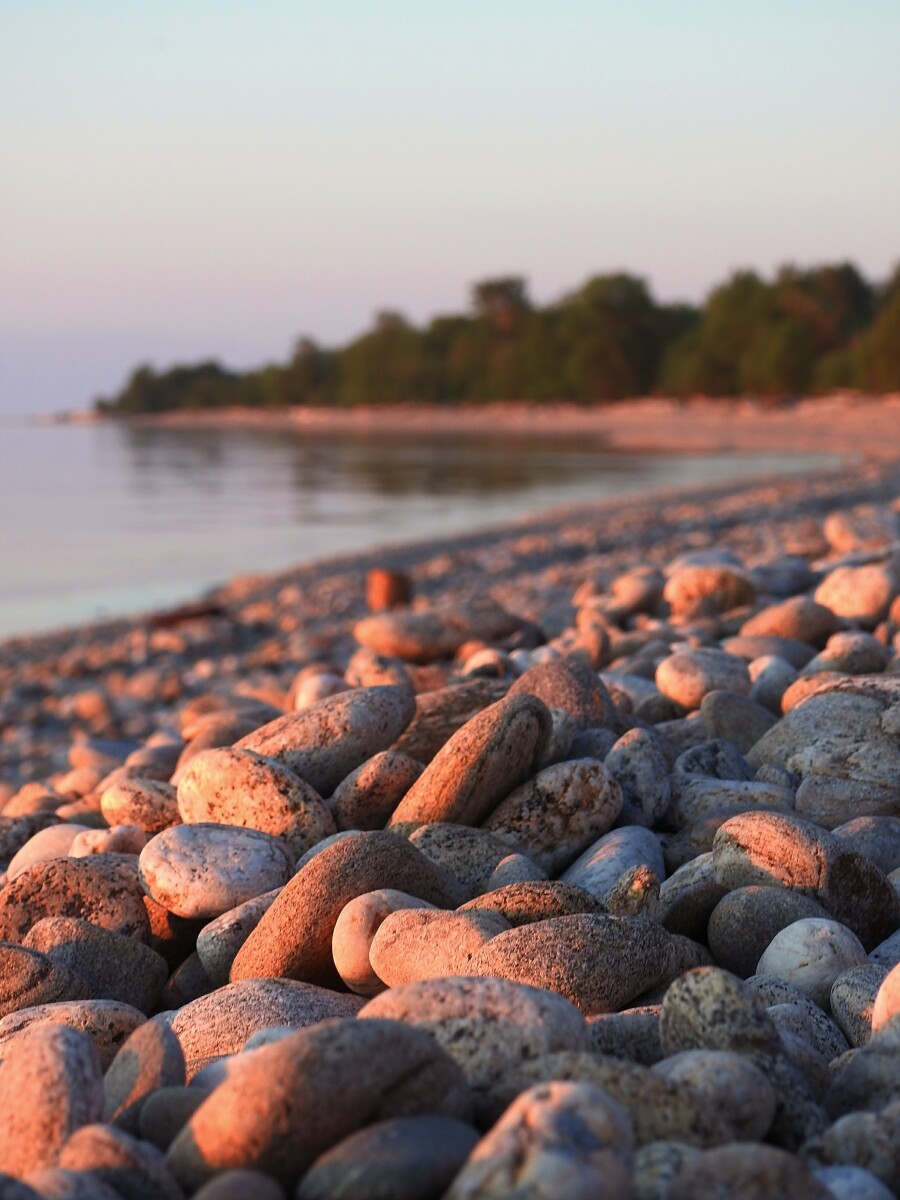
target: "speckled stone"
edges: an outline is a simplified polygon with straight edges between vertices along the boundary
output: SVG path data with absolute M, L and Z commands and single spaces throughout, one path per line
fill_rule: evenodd
M 316 1160 L 298 1185 L 296 1200 L 416 1200 L 442 1196 L 479 1140 L 478 1132 L 470 1125 L 449 1117 L 421 1116 L 400 1118 L 377 1123 L 350 1135 Z
M 445 870 L 465 887 L 469 896 L 482 893 L 495 886 L 494 877 L 501 865 L 516 849 L 511 843 L 488 830 L 449 822 L 430 822 L 420 826 L 410 834 L 409 842 L 439 868 Z M 529 878 L 544 879 L 546 873 L 534 862 Z
M 873 1027 L 873 1010 L 878 991 L 888 973 L 888 968 L 872 963 L 850 967 L 837 976 L 833 982 L 830 994 L 830 1006 L 834 1018 L 852 1046 L 860 1047 L 871 1039 Z
M 30 1006 L 58 1001 L 89 998 L 90 991 L 85 981 L 65 965 L 58 965 L 38 950 L 0 942 L 0 1018 Z
M 872 1011 L 872 1023 L 873 1035 L 880 1034 L 882 1030 L 892 1026 L 897 1026 L 900 1019 L 900 966 L 894 966 L 880 985 L 874 1000 Z
M 137 1133 L 141 1110 L 149 1095 L 161 1087 L 182 1086 L 185 1081 L 185 1062 L 180 1043 L 168 1026 L 159 1021 L 148 1021 L 141 1025 L 125 1040 L 107 1069 L 103 1081 L 104 1100 L 102 1117 L 105 1122 L 131 1133 Z
M 374 755 L 344 779 L 337 787 L 329 805 L 338 829 L 372 830 L 384 828 L 400 802 L 422 773 L 424 766 L 408 755 L 394 750 L 386 750 Z
M 280 717 L 242 738 L 236 748 L 250 750 L 273 759 L 289 768 L 311 785 L 320 796 L 329 796 L 343 779 L 374 754 L 389 748 L 411 721 L 415 710 L 414 694 L 404 686 L 391 685 L 382 687 L 361 688 L 333 695 L 303 710 Z
M 469 974 L 472 960 L 476 953 L 494 937 L 511 927 L 501 913 L 488 911 L 448 912 L 444 910 L 403 908 L 388 914 L 373 937 L 370 947 L 370 962 L 375 973 L 389 988 L 416 980 Z
M 415 713 L 408 727 L 398 738 L 392 748 L 422 763 L 428 764 L 449 739 L 465 724 L 480 712 L 503 697 L 508 687 L 508 681 L 483 678 L 475 678 L 417 694 L 415 700 Z
M 471 973 L 513 980 L 560 993 L 587 1014 L 619 1010 L 667 976 L 674 951 L 671 936 L 657 924 L 636 918 L 583 914 L 549 919 L 515 928 L 492 938 L 471 960 Z
M 477 1116 L 489 1120 L 489 1094 L 498 1076 L 516 1064 L 543 1054 L 564 1050 L 590 1050 L 590 1036 L 582 1013 L 560 995 L 502 979 L 475 977 L 458 977 L 408 983 L 381 993 L 360 1010 L 359 1019 L 384 1018 L 403 1021 L 425 1030 L 460 1066 L 473 1091 Z
M 856 1050 L 854 1054 L 843 1061 L 840 1070 L 835 1072 L 831 1086 L 824 1100 L 825 1107 L 833 1119 L 856 1110 L 878 1111 L 895 1102 L 900 1101 L 900 1014 L 890 1019 L 874 1032 L 869 1042 Z
M 42 918 L 52 916 L 76 916 L 108 929 L 148 941 L 151 934 L 136 862 L 132 856 L 108 855 L 103 854 L 81 859 L 61 859 L 33 865 L 0 890 L 0 939 L 20 942 L 31 927 Z
M 747 695 L 725 690 L 712 690 L 704 696 L 700 706 L 700 715 L 711 736 L 729 741 L 745 754 L 775 723 L 777 718 L 769 710 Z
M 736 888 L 725 893 L 710 915 L 707 928 L 708 944 L 718 965 L 743 978 L 753 975 L 765 949 L 780 930 L 797 921 L 808 917 L 829 918 L 829 912 L 814 898 L 789 888 L 756 884 Z
M 339 976 L 333 962 L 331 947 L 335 924 L 345 904 L 358 895 L 385 887 L 407 892 L 442 907 L 455 907 L 469 897 L 464 887 L 399 836 L 382 830 L 347 835 L 319 853 L 295 874 L 249 936 L 235 958 L 231 974 L 233 980 L 272 977 L 298 978 L 325 986 L 339 986 Z
M 660 1005 L 652 1004 L 626 1009 L 619 1013 L 595 1014 L 588 1018 L 588 1026 L 592 1047 L 595 1053 L 617 1057 L 649 1066 L 659 1062 L 663 1057 L 659 1034 L 659 1021 Z
M 695 1200 L 699 1197 L 714 1196 L 723 1200 L 757 1200 L 762 1197 L 777 1197 L 781 1200 L 835 1200 L 828 1188 L 817 1179 L 810 1167 L 799 1158 L 773 1146 L 754 1144 L 736 1144 L 708 1150 L 683 1163 L 667 1192 L 667 1200 Z
M 519 1195 L 534 1200 L 616 1200 L 629 1192 L 633 1162 L 632 1137 L 629 1122 L 618 1106 L 601 1090 L 590 1085 L 557 1082 L 538 1085 L 519 1096 L 477 1146 L 444 1197 L 444 1200 L 490 1200 Z
M 617 720 L 617 713 L 607 689 L 594 670 L 576 658 L 563 658 L 530 666 L 510 687 L 508 696 L 528 694 L 537 697 L 549 708 L 566 711 L 573 719 L 579 729 L 615 724 Z
M 169 1171 L 159 1150 L 119 1129 L 114 1129 L 102 1124 L 90 1124 L 77 1129 L 64 1144 L 59 1159 L 61 1169 L 89 1173 L 92 1178 L 110 1185 L 127 1200 L 181 1200 L 182 1192 Z
M 775 976 L 758 974 L 746 979 L 746 984 L 765 1004 L 771 1016 L 776 1007 L 790 1007 L 800 1010 L 806 1019 L 803 1034 L 827 1062 L 837 1059 L 849 1049 L 849 1045 L 839 1026 L 816 1003 L 790 983 Z
M 894 1103 L 879 1113 L 865 1112 L 854 1112 L 840 1118 L 819 1137 L 811 1140 L 804 1148 L 804 1152 L 810 1162 L 818 1164 L 842 1164 L 853 1165 L 868 1170 L 887 1185 L 896 1196 L 900 1186 L 900 1103 Z
M 732 742 L 718 738 L 710 738 L 688 748 L 678 755 L 672 767 L 672 775 L 681 779 L 696 777 L 722 781 L 751 781 L 754 777 L 754 771 L 744 756 Z
M 232 965 L 239 950 L 280 893 L 281 889 L 277 888 L 258 896 L 254 897 L 216 917 L 202 928 L 196 937 L 196 951 L 207 977 L 214 987 L 221 987 L 228 982 Z
M 0 1020 L 0 1056 L 11 1053 L 11 1049 L 35 1028 L 47 1026 L 65 1026 L 88 1037 L 93 1044 L 104 1071 L 112 1061 L 122 1044 L 147 1017 L 132 1006 L 115 1001 L 97 1000 L 77 1001 L 61 1001 L 24 1008 Z
M 141 882 L 150 896 L 169 911 L 181 917 L 207 920 L 217 917 L 240 904 L 287 883 L 294 870 L 294 857 L 284 841 L 256 829 L 209 823 L 174 826 L 153 837 L 141 853 L 139 863 Z
M 680 1084 L 689 1091 L 709 1110 L 717 1113 L 720 1119 L 730 1130 L 730 1140 L 762 1141 L 770 1128 L 776 1110 L 777 1097 L 764 1072 L 745 1057 L 733 1052 L 713 1050 L 690 1050 L 667 1057 L 652 1068 L 655 1075 Z
M 473 898 L 461 906 L 459 911 L 482 910 L 496 911 L 502 914 L 512 926 L 523 925 L 553 917 L 572 915 L 579 913 L 601 913 L 605 911 L 603 904 L 584 889 L 556 880 L 541 880 L 509 884 Z
M 373 996 L 384 990 L 386 984 L 376 973 L 370 960 L 370 947 L 384 920 L 392 913 L 402 909 L 433 909 L 427 902 L 400 891 L 384 888 L 365 893 L 350 900 L 343 908 L 336 922 L 332 939 L 332 952 L 335 966 L 345 986 L 358 995 Z
M 622 790 L 604 764 L 592 759 L 575 759 L 550 766 L 517 788 L 497 806 L 484 822 L 484 827 L 517 848 L 551 876 L 568 866 L 588 846 L 609 831 L 622 809 Z
M 667 765 L 658 737 L 650 729 L 636 728 L 627 731 L 611 748 L 604 758 L 605 765 L 622 791 L 622 818 L 624 823 L 653 827 L 667 811 L 671 796 Z
M 705 647 L 675 652 L 662 661 L 656 671 L 655 681 L 662 694 L 687 710 L 698 709 L 707 693 L 721 690 L 747 696 L 751 688 L 751 680 L 744 660 L 721 650 Z
M 832 833 L 851 849 L 869 859 L 886 874 L 900 867 L 900 816 L 881 815 L 858 816 L 832 829 Z
M 483 821 L 496 805 L 528 777 L 544 750 L 551 733 L 552 721 L 549 711 L 539 699 L 527 694 L 507 698 L 480 712 L 457 731 L 437 754 L 395 810 L 391 823 L 441 821 L 475 825 Z
M 177 802 L 177 789 L 169 782 L 139 777 L 120 780 L 105 789 L 100 796 L 101 811 L 108 825 L 133 824 L 152 835 L 180 821 Z
M 759 809 L 792 812 L 794 808 L 794 794 L 792 790 L 778 784 L 765 782 L 724 780 L 694 776 L 678 776 L 672 775 L 672 800 L 667 816 L 668 824 L 677 829 L 689 828 L 711 817 L 720 816 L 725 819 L 743 812 Z
M 665 866 L 661 844 L 653 832 L 640 826 L 624 826 L 612 830 L 586 849 L 582 854 L 561 876 L 563 881 L 584 889 L 603 903 L 625 873 L 638 866 L 650 867 L 661 880 L 665 875 Z
M 83 997 L 65 997 L 120 1001 L 149 1014 L 159 1000 L 169 972 L 165 959 L 152 948 L 137 940 L 105 929 L 75 917 L 47 917 L 36 923 L 25 938 L 24 944 L 46 955 L 56 966 L 71 971 L 85 981 L 88 993 Z
M 727 891 L 715 879 L 714 866 L 711 852 L 707 852 L 682 865 L 660 885 L 658 919 L 669 932 L 679 934 L 705 942 L 710 916 Z
M 231 983 L 195 1000 L 164 1019 L 182 1047 L 189 1080 L 203 1063 L 218 1056 L 232 1054 L 241 1049 L 251 1035 L 269 1026 L 287 1026 L 299 1029 L 332 1018 L 353 1016 L 362 1007 L 363 1001 L 355 996 L 288 979 L 262 978 Z
M 776 884 L 798 890 L 819 900 L 835 918 L 853 931 L 867 949 L 871 949 L 900 925 L 900 899 L 884 875 L 872 863 L 851 851 L 825 830 L 792 814 L 769 812 L 750 812 L 732 817 L 718 829 L 713 844 L 716 879 L 729 889 L 750 884 Z
M 230 747 L 209 750 L 197 755 L 180 778 L 177 791 L 178 809 L 182 822 L 194 824 L 211 822 L 260 830 L 283 840 L 296 858 L 325 837 L 337 831 L 333 817 L 321 798 L 308 783 L 283 765 L 251 751 Z
M 425 1032 L 396 1021 L 326 1021 L 254 1051 L 243 1067 L 218 1085 L 170 1146 L 166 1162 L 184 1188 L 193 1191 L 223 1168 L 258 1168 L 292 1188 L 320 1154 L 366 1124 L 393 1117 L 432 1114 L 468 1118 L 471 1097 L 457 1066 Z

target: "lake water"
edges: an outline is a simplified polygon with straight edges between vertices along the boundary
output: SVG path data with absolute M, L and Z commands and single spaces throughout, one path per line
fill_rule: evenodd
M 258 429 L 150 429 L 112 422 L 88 426 L 8 424 L 0 429 L 0 636 L 39 631 L 187 600 L 237 573 L 276 570 L 302 561 L 368 549 L 381 544 L 474 530 L 558 505 L 607 498 L 659 487 L 734 479 L 769 472 L 796 471 L 833 460 L 825 456 L 722 454 L 695 456 L 639 456 L 611 453 L 583 439 L 511 437 L 326 435 Z

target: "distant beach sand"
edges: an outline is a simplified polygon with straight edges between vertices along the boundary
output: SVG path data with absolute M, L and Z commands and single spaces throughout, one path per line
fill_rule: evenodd
M 138 424 L 173 426 L 258 426 L 324 434 L 356 430 L 408 435 L 420 430 L 453 434 L 502 433 L 547 436 L 581 436 L 596 439 L 608 449 L 639 453 L 675 453 L 792 451 L 799 453 L 838 453 L 882 460 L 900 456 L 900 393 L 881 397 L 838 395 L 774 406 L 750 399 L 736 401 L 644 399 L 601 405 L 499 403 L 449 407 L 395 405 L 338 410 L 321 408 L 195 410 L 127 418 Z

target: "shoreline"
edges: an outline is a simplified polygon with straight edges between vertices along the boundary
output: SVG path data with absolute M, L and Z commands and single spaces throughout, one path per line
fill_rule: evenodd
M 588 437 L 622 453 L 688 453 L 789 451 L 804 452 L 824 451 L 884 459 L 900 456 L 900 393 L 876 397 L 837 393 L 822 398 L 797 400 L 776 407 L 754 399 L 692 399 L 684 401 L 650 398 L 586 406 L 571 404 L 534 404 L 510 402 L 444 407 L 425 405 L 363 406 L 349 410 L 301 407 L 275 410 L 236 408 L 101 417 L 89 412 L 72 412 L 47 421 L 78 424 L 109 420 L 125 420 L 139 427 L 160 428 L 271 429 L 314 435 L 362 434 L 385 436 L 412 436 L 421 431 L 466 435 Z

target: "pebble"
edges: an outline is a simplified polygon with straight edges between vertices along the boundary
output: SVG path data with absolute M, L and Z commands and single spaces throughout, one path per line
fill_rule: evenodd
M 479 1143 L 445 1195 L 444 1200 L 481 1200 L 517 1196 L 538 1200 L 615 1200 L 629 1193 L 633 1164 L 633 1139 L 629 1121 L 620 1108 L 600 1089 L 587 1084 L 555 1082 L 539 1084 L 520 1095 Z
M 886 617 L 892 601 L 898 590 L 897 577 L 890 567 L 881 563 L 871 563 L 859 566 L 839 566 L 830 571 L 816 589 L 814 595 L 815 600 L 829 609 L 836 617 L 855 622 L 871 630 Z
M 302 711 L 279 717 L 236 742 L 236 749 L 249 750 L 275 760 L 300 776 L 321 796 L 329 796 L 343 779 L 378 751 L 387 750 L 409 724 L 415 711 L 415 700 L 412 692 L 405 686 L 390 685 L 381 687 L 360 688 L 332 695 Z
M 497 935 L 509 929 L 509 924 L 500 913 L 487 911 L 448 912 L 432 908 L 426 909 L 401 908 L 389 913 L 379 926 L 370 944 L 370 964 L 376 976 L 389 988 L 416 980 L 467 975 L 478 951 Z
M 775 975 L 796 987 L 826 1012 L 830 1011 L 830 996 L 833 983 L 845 970 L 867 963 L 866 952 L 856 936 L 845 926 L 833 920 L 817 918 L 807 918 L 794 922 L 778 932 L 761 956 L 756 973 L 763 975 Z
M 658 738 L 651 730 L 637 727 L 628 731 L 617 740 L 604 757 L 605 767 L 619 786 L 622 796 L 621 815 L 625 823 L 653 827 L 667 812 L 672 797 L 666 760 Z
M 543 752 L 550 737 L 552 724 L 549 710 L 538 698 L 525 694 L 502 700 L 479 713 L 458 730 L 435 756 L 395 810 L 390 825 L 408 822 L 449 822 L 478 825 L 499 802 L 527 778 Z
M 132 777 L 120 780 L 103 790 L 100 797 L 100 808 L 104 818 L 109 825 L 129 824 L 137 826 L 150 835 L 158 833 L 180 820 L 177 801 L 177 789 L 168 782 L 142 777 Z
M 68 822 L 49 826 L 35 832 L 12 857 L 7 868 L 7 880 L 13 880 L 33 865 L 68 856 L 73 842 L 80 833 L 88 831 L 88 826 Z
M 773 636 L 807 644 L 812 647 L 822 647 L 830 637 L 841 629 L 842 621 L 831 607 L 807 595 L 797 595 L 765 607 L 749 618 L 741 627 L 740 636 Z
M 297 871 L 241 947 L 232 965 L 231 980 L 266 977 L 298 978 L 325 986 L 339 986 L 339 977 L 331 954 L 332 934 L 343 907 L 356 896 L 385 887 L 405 891 L 439 906 L 455 907 L 469 898 L 463 886 L 399 836 L 382 830 L 352 834 L 330 845 Z
M 379 1122 L 351 1135 L 321 1155 L 303 1177 L 296 1191 L 296 1200 L 421 1200 L 443 1195 L 479 1141 L 478 1132 L 470 1125 L 451 1117 L 414 1116 Z
M 789 888 L 753 884 L 726 891 L 710 915 L 707 930 L 708 944 L 718 965 L 743 978 L 753 975 L 766 948 L 780 931 L 797 921 L 807 918 L 829 918 L 828 911 L 814 898 Z M 715 870 L 713 858 L 713 878 Z
M 99 1119 L 103 1104 L 102 1075 L 96 1052 L 88 1038 L 62 1025 L 33 1027 L 12 1046 L 6 1047 L 0 1065 L 0 1112 L 4 1113 L 0 1127 L 0 1172 L 18 1177 L 55 1164 L 66 1140 L 78 1128 Z
M 277 888 L 246 901 L 230 909 L 203 926 L 196 937 L 196 952 L 205 973 L 213 987 L 220 987 L 228 982 L 232 965 L 239 950 L 280 893 L 281 889 Z
M 622 789 L 604 764 L 593 759 L 574 759 L 548 767 L 517 788 L 498 805 L 484 822 L 484 827 L 519 850 L 549 875 L 557 874 L 570 864 L 584 849 L 610 830 L 622 809 Z
M 668 1200 L 694 1200 L 698 1197 L 714 1195 L 722 1200 L 753 1200 L 764 1197 L 777 1197 L 781 1200 L 833 1200 L 831 1191 L 816 1176 L 808 1165 L 785 1151 L 774 1146 L 741 1144 L 721 1147 L 706 1151 L 684 1162 L 666 1194 Z
M 204 823 L 173 826 L 152 838 L 141 852 L 139 866 L 141 882 L 150 896 L 167 910 L 181 917 L 208 920 L 219 916 L 240 904 L 286 884 L 293 873 L 294 857 L 285 842 L 259 830 L 222 824 Z
M 872 1028 L 873 1036 L 879 1033 L 891 1023 L 898 1024 L 894 1019 L 900 1016 L 900 966 L 894 966 L 880 985 L 874 1000 L 872 1011 Z
M 18 1044 L 34 1028 L 57 1025 L 67 1027 L 87 1036 L 93 1044 L 104 1071 L 112 1061 L 122 1044 L 146 1019 L 144 1014 L 132 1006 L 121 1002 L 108 1000 L 72 1000 L 41 1004 L 19 1009 L 0 1020 L 0 1055 L 8 1054 L 12 1046 Z
M 578 730 L 615 724 L 617 714 L 609 693 L 596 672 L 576 658 L 566 658 L 538 664 L 529 668 L 513 683 L 506 695 L 533 695 L 551 709 L 563 710 L 573 718 Z
M 150 927 L 137 868 L 137 860 L 132 856 L 104 854 L 77 859 L 65 858 L 33 864 L 0 890 L 0 938 L 18 943 L 33 925 L 44 917 L 76 915 L 101 927 L 146 941 L 150 936 Z
M 89 988 L 83 979 L 64 965 L 57 965 L 47 956 L 35 950 L 12 944 L 0 943 L 0 1019 L 23 1008 L 61 1000 L 84 999 L 89 998 Z
M 868 962 L 862 965 L 851 967 L 841 973 L 833 982 L 830 994 L 830 1005 L 833 1016 L 852 1046 L 859 1047 L 869 1041 L 873 1032 L 873 1010 L 879 989 L 888 973 L 888 968 Z
M 243 826 L 270 834 L 281 839 L 296 858 L 336 830 L 333 816 L 321 798 L 311 786 L 289 769 L 254 752 L 235 748 L 220 748 L 203 752 L 195 757 L 180 778 L 177 790 L 177 802 L 180 819 L 187 824 L 217 823 L 228 826 Z
M 415 698 L 415 713 L 409 725 L 397 739 L 392 748 L 424 764 L 428 764 L 456 731 L 480 712 L 503 697 L 508 687 L 507 682 L 481 678 L 475 678 L 417 694 Z
M 182 1086 L 185 1082 L 185 1062 L 180 1043 L 169 1027 L 160 1021 L 147 1021 L 135 1029 L 118 1050 L 103 1076 L 103 1121 L 131 1133 L 137 1133 L 141 1111 L 148 1098 L 161 1088 Z
M 335 925 L 332 937 L 332 955 L 336 969 L 344 985 L 357 995 L 372 996 L 384 990 L 386 985 L 374 968 L 370 959 L 370 947 L 384 920 L 394 912 L 409 909 L 425 910 L 433 907 L 423 900 L 395 889 L 383 888 L 365 893 L 352 899 L 343 907 Z
M 477 895 L 502 884 L 505 880 L 497 878 L 498 872 L 502 874 L 516 847 L 508 841 L 486 829 L 446 822 L 420 824 L 409 836 L 409 842 L 432 862 L 449 873 L 465 887 L 469 895 Z M 524 879 L 544 879 L 547 873 L 535 863 L 528 860 L 531 866 Z
M 257 1168 L 291 1189 L 321 1154 L 364 1125 L 398 1116 L 437 1115 L 468 1119 L 472 1099 L 458 1067 L 426 1032 L 398 1021 L 345 1019 L 322 1022 L 254 1051 L 242 1066 L 220 1084 L 190 1118 L 169 1148 L 165 1162 L 184 1188 L 192 1192 L 223 1169 Z
M 63 1147 L 59 1157 L 60 1169 L 87 1174 L 102 1184 L 107 1184 L 127 1200 L 182 1200 L 183 1193 L 168 1169 L 161 1152 L 155 1147 L 121 1130 L 96 1123 L 82 1126 L 71 1134 Z
M 502 886 L 475 897 L 461 906 L 459 911 L 478 910 L 496 911 L 502 914 L 511 925 L 516 926 L 530 923 L 551 917 L 573 915 L 577 913 L 601 913 L 606 909 L 596 898 L 582 888 L 556 880 L 521 882 Z
M 400 802 L 424 770 L 423 764 L 397 750 L 386 750 L 372 756 L 339 784 L 328 804 L 338 830 L 364 830 L 381 829 L 386 825 Z
M 751 691 L 751 679 L 745 662 L 735 655 L 712 647 L 678 651 L 663 659 L 656 671 L 655 682 L 661 693 L 685 709 L 698 709 L 707 693 L 722 690 L 745 696 Z
M 744 754 L 776 723 L 777 717 L 753 697 L 754 678 L 748 667 L 751 683 L 748 695 L 724 690 L 713 690 L 703 697 L 700 707 L 700 716 L 713 738 L 725 739 Z
M 750 576 L 739 567 L 723 563 L 695 564 L 686 563 L 671 571 L 664 586 L 663 597 L 675 616 L 688 617 L 725 612 L 752 603 L 755 598 L 755 588 Z
M 603 903 L 625 873 L 638 866 L 648 866 L 661 880 L 665 875 L 665 866 L 661 844 L 653 832 L 640 826 L 622 826 L 605 835 L 586 849 L 576 861 L 562 873 L 560 878 L 565 882 L 580 887 Z

